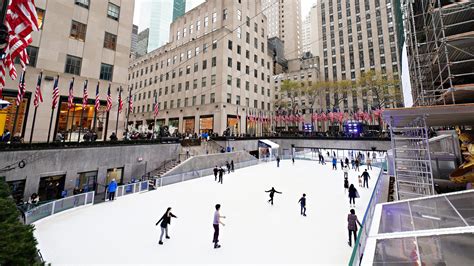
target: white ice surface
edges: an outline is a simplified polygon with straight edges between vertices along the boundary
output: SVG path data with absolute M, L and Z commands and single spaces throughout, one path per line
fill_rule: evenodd
M 280 169 L 273 162 L 245 168 L 224 176 L 224 185 L 216 183 L 211 176 L 166 186 L 150 192 L 122 197 L 113 202 L 108 202 L 57 215 L 37 222 L 35 234 L 39 242 L 39 247 L 45 260 L 53 264 L 89 264 L 118 263 L 141 264 L 145 263 L 164 264 L 182 263 L 189 264 L 265 263 L 270 264 L 348 264 L 352 250 L 347 244 L 347 217 L 350 207 L 343 185 L 343 174 L 338 163 L 338 171 L 331 170 L 331 164 L 321 165 L 313 161 L 297 160 L 293 166 L 290 160 L 281 161 Z M 380 169 L 375 168 L 371 173 L 370 190 L 358 187 L 357 172 L 350 170 L 349 182 L 354 184 L 362 197 L 356 200 L 356 212 L 361 222 Z M 160 227 L 154 225 L 169 205 L 178 219 L 172 219 L 169 229 L 170 239 L 165 239 L 162 246 L 158 245 Z M 228 217 L 223 220 L 227 225 L 220 228 L 220 249 L 213 249 L 212 237 L 213 233 L 212 222 L 215 203 L 222 204 L 221 214 Z M 300 208 L 297 202 L 303 193 L 307 194 L 307 217 L 300 216 Z M 275 194 L 275 205 L 271 206 L 267 201 L 269 196 L 264 191 L 273 187 L 284 194 Z

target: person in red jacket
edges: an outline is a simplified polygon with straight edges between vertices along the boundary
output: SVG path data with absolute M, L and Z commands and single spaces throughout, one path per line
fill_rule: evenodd
M 356 241 L 358 227 L 357 229 L 357 224 L 362 227 L 362 226 L 358 219 L 354 209 L 351 209 L 347 219 L 348 223 L 348 234 L 349 238 L 348 242 L 349 246 L 352 246 L 351 238 L 351 234 L 353 234 L 354 238 L 354 244 Z
M 171 217 L 176 218 L 178 217 L 171 213 L 171 207 L 168 207 L 166 211 L 162 217 L 156 223 L 157 226 L 161 221 L 160 228 L 161 226 L 161 233 L 159 243 L 161 245 L 163 245 L 162 238 L 164 233 L 166 232 L 166 239 L 170 239 L 170 238 L 168 234 L 168 225 L 169 223 L 170 225 Z

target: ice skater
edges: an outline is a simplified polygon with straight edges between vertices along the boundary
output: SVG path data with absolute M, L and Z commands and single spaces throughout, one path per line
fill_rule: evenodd
M 344 169 L 344 163 L 342 159 L 340 159 L 341 170 L 342 169 Z
M 221 167 L 220 166 L 219 172 L 219 176 L 218 183 L 224 184 L 223 183 L 223 176 L 225 172 L 225 170 Z
M 353 159 L 351 159 L 351 163 L 352 169 L 355 169 L 355 160 Z
M 352 244 L 351 237 L 352 234 L 354 238 L 354 243 L 356 242 L 357 232 L 357 225 L 358 223 L 361 228 L 362 226 L 360 222 L 355 214 L 355 210 L 353 209 L 351 209 L 347 219 L 348 223 L 348 234 L 349 238 L 348 240 L 348 244 L 351 248 Z
M 302 194 L 304 195 L 299 199 L 298 203 L 300 203 L 300 208 L 301 206 L 300 213 L 302 216 L 306 216 L 306 194 Z
M 368 172 L 367 173 L 367 169 L 364 169 L 366 170 L 362 173 L 363 181 L 364 179 L 363 187 L 365 187 L 369 188 L 368 180 L 370 179 L 370 176 Z
M 355 161 L 355 170 L 358 171 L 359 171 L 360 161 L 358 157 Z
M 359 187 L 362 187 L 363 183 L 362 182 L 362 177 L 363 176 L 359 175 L 358 176 Z
M 268 202 L 272 204 L 270 205 L 273 205 L 273 200 L 275 192 L 276 193 L 282 194 L 282 192 L 279 192 L 274 189 L 274 187 L 273 187 L 269 190 L 264 192 L 271 193 L 269 194 L 270 198 L 268 201 Z
M 277 167 L 279 167 L 280 163 L 280 158 L 278 155 L 276 159 L 277 163 Z
M 214 214 L 213 224 L 214 232 L 213 238 L 214 248 L 218 248 L 222 247 L 218 244 L 219 240 L 218 241 L 219 235 L 219 224 L 225 225 L 221 220 L 221 218 L 226 218 L 225 216 L 221 216 L 220 213 L 220 209 L 221 205 L 220 204 L 216 204 L 215 207 L 216 210 Z
M 370 157 L 367 157 L 366 161 L 367 167 L 369 170 L 372 170 L 372 164 L 371 166 L 372 160 L 371 161 Z
M 348 178 L 349 168 L 347 165 L 345 166 L 344 166 L 343 170 L 344 174 L 344 178 Z
M 234 164 L 233 160 L 231 160 L 230 167 L 231 167 L 231 171 L 234 172 Z
M 216 165 L 214 169 L 213 170 L 213 172 L 215 177 L 215 181 L 217 181 L 217 177 L 218 177 L 219 170 L 217 166 Z
M 231 171 L 231 166 L 229 162 L 227 160 L 226 162 L 226 166 L 228 173 L 229 175 Z
M 346 193 L 349 187 L 349 185 L 348 178 L 346 177 L 344 177 L 344 193 Z
M 109 201 L 113 201 L 115 198 L 115 193 L 117 188 L 117 184 L 115 179 L 111 179 L 113 180 L 109 183 L 108 188 L 108 199 Z
M 176 218 L 178 217 L 171 213 L 171 207 L 168 207 L 166 211 L 162 217 L 156 223 L 157 226 L 161 221 L 160 228 L 161 226 L 161 233 L 159 243 L 159 245 L 163 245 L 162 239 L 165 232 L 166 232 L 166 239 L 170 239 L 169 235 L 168 234 L 168 225 L 170 224 L 171 218 L 171 217 Z
M 337 170 L 337 161 L 336 157 L 333 157 L 332 162 L 332 168 L 333 170 Z
M 349 191 L 348 196 L 349 198 L 350 206 L 354 206 L 355 208 L 355 198 L 358 198 L 359 196 L 359 194 L 357 190 L 352 183 L 349 187 Z
M 345 161 L 345 165 L 348 166 L 349 166 L 349 160 L 346 156 Z
M 295 163 L 295 159 L 296 158 L 292 157 L 292 162 L 293 166 Z

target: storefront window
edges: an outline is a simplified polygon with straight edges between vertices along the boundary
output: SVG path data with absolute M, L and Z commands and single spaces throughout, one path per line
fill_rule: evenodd
M 87 132 L 92 132 L 94 128 L 94 119 L 95 115 L 94 104 L 88 104 L 83 111 L 82 103 L 75 103 L 73 108 L 68 110 L 68 105 L 67 101 L 63 101 L 60 105 L 60 112 L 56 132 L 61 132 L 65 139 L 71 141 L 78 141 L 80 131 L 82 130 L 81 134 L 81 138 Z M 106 120 L 106 108 L 105 103 L 101 103 L 101 107 L 97 113 L 96 125 L 96 129 L 97 139 L 102 139 Z
M 61 198 L 61 194 L 64 189 L 65 181 L 65 175 L 58 175 L 56 176 L 52 176 L 44 177 L 40 178 L 39 188 L 38 192 L 39 200 L 42 201 L 49 200 L 53 200 Z
M 237 116 L 233 115 L 228 115 L 227 118 L 227 128 L 229 128 L 231 136 L 232 135 L 239 135 L 240 133 L 240 126 L 239 122 L 237 118 Z
M 119 168 L 115 168 L 109 169 L 107 170 L 106 181 L 106 185 L 107 185 L 114 179 L 118 184 L 122 184 L 123 182 L 123 167 Z
M 95 191 L 96 190 L 97 180 L 97 171 L 89 171 L 91 172 L 87 172 L 79 173 L 79 176 L 76 181 L 76 187 L 80 189 L 82 193 L 83 192 Z
M 250 135 L 256 135 L 256 127 L 257 123 L 256 121 L 252 121 L 248 119 L 246 121 L 246 133 Z
M 170 118 L 168 122 L 169 132 L 172 135 L 178 132 L 179 126 L 179 118 Z
M 9 181 L 7 182 L 9 186 L 11 193 L 12 196 L 16 203 L 22 203 L 23 201 L 26 181 L 25 179 L 23 180 Z
M 15 103 L 17 97 L 13 95 L 4 95 L 4 100 L 10 102 L 11 104 L 9 107 L 2 110 L 0 110 L 0 136 L 7 129 L 10 133 L 12 137 L 15 136 L 22 136 L 23 130 L 25 126 L 26 122 L 26 118 L 28 103 L 29 99 L 26 97 L 30 95 L 26 95 L 19 107 L 15 132 L 13 133 L 14 120 L 16 115 L 17 107 Z
M 200 134 L 205 133 L 213 133 L 213 116 L 201 116 L 200 119 Z
M 195 130 L 195 118 L 193 117 L 183 118 L 183 132 L 187 134 L 194 134 Z

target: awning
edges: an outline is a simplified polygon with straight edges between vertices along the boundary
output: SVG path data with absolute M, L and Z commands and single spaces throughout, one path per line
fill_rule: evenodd
M 258 147 L 268 147 L 274 149 L 280 148 L 279 147 L 279 145 L 269 140 L 265 139 L 263 140 L 259 140 L 258 143 Z

